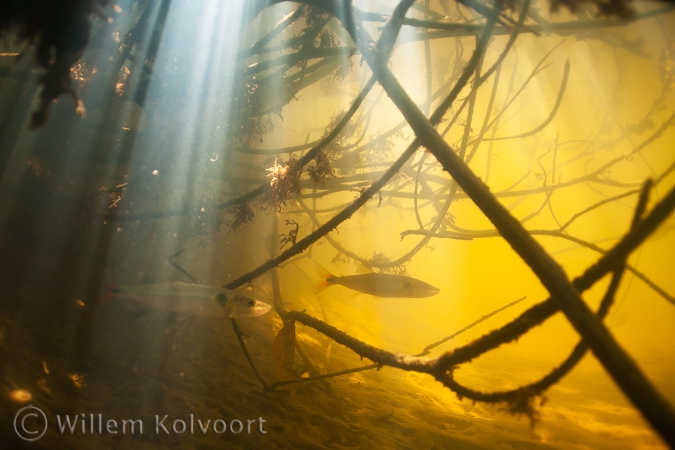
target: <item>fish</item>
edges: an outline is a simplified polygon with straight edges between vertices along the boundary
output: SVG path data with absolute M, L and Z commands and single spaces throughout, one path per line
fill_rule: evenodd
M 270 311 L 271 305 L 244 293 L 215 286 L 203 285 L 178 282 L 162 284 L 148 284 L 113 286 L 108 289 L 107 298 L 128 298 L 155 309 L 163 311 L 184 313 L 195 315 L 236 318 L 243 317 L 255 317 L 260 316 Z
M 340 285 L 359 292 L 385 298 L 421 298 L 434 296 L 440 292 L 440 289 L 420 280 L 411 277 L 399 275 L 373 272 L 347 276 L 335 276 L 319 264 L 315 262 L 315 268 L 317 272 L 322 279 L 314 286 L 313 291 L 316 294 L 333 285 Z

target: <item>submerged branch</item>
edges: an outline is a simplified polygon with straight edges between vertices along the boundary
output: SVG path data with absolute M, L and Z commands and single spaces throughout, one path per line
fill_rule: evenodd
M 353 202 L 316 230 L 276 257 L 269 260 L 252 271 L 226 284 L 225 288 L 234 288 L 250 281 L 290 258 L 304 251 L 312 244 L 327 234 L 348 218 L 384 187 L 389 181 L 403 166 L 421 144 L 420 139 L 415 139 L 381 177 L 368 188 Z M 490 36 L 493 23 L 487 25 L 485 31 L 463 73 L 458 80 L 455 86 L 444 100 L 436 109 L 429 119 L 433 125 L 439 123 L 445 113 L 459 93 L 469 80 L 485 49 Z M 406 260 L 426 244 L 426 237 L 410 252 L 405 256 Z M 371 81 L 376 78 L 372 76 Z
M 575 347 L 566 360 L 538 381 L 512 390 L 499 392 L 487 393 L 479 392 L 465 387 L 453 380 L 451 372 L 442 381 L 448 385 L 452 385 L 453 389 L 458 389 L 458 393 L 472 399 L 487 402 L 523 402 L 523 398 L 531 398 L 542 393 L 569 373 L 583 357 L 589 348 L 582 339 Z M 625 255 L 623 260 L 614 271 L 610 284 L 597 312 L 597 316 L 602 319 L 606 316 L 615 298 L 625 267 L 625 261 L 628 255 Z M 647 180 L 643 185 L 631 228 L 635 228 L 645 211 L 651 186 L 651 180 Z
M 406 118 L 416 134 L 427 146 L 444 168 L 471 198 L 536 275 L 554 297 L 557 304 L 568 319 L 615 381 L 649 422 L 670 444 L 675 445 L 675 436 L 671 432 L 675 427 L 675 412 L 672 407 L 659 393 L 647 379 L 637 365 L 619 345 L 610 333 L 582 300 L 562 269 L 490 192 L 489 188 L 471 171 L 436 131 L 410 98 L 378 54 L 376 46 L 361 28 L 359 36 L 354 36 L 366 60 L 389 96 Z
M 375 82 L 375 77 L 371 78 L 361 91 L 348 110 L 328 135 L 319 141 L 319 143 L 306 153 L 299 160 L 299 164 L 303 167 L 313 160 L 319 152 L 335 139 L 348 123 L 361 105 L 372 88 Z M 119 221 L 145 220 L 163 218 L 188 214 L 192 209 L 187 205 L 183 207 L 160 212 L 118 215 L 117 213 L 109 213 L 103 214 L 104 220 Z M 224 209 L 245 203 L 264 194 L 271 189 L 270 184 L 267 182 L 261 184 L 256 188 L 233 199 L 217 204 L 215 209 Z
M 268 33 L 249 48 L 246 52 L 246 56 L 261 52 L 267 44 L 274 40 L 278 36 L 288 27 L 301 17 L 306 8 L 305 5 L 301 5 L 292 12 L 288 14 L 277 23 Z
M 643 20 L 670 13 L 675 9 L 674 5 L 666 5 L 651 10 L 635 14 L 632 18 L 605 20 L 607 19 L 575 20 L 555 23 L 549 22 L 538 24 L 532 24 L 519 30 L 519 34 L 546 33 L 552 33 L 564 36 L 572 35 L 576 32 L 588 30 L 621 27 Z M 464 23 L 456 23 L 407 18 L 403 21 L 403 25 L 431 30 L 421 34 L 417 39 L 436 39 L 452 37 L 470 37 L 480 31 L 480 25 Z M 366 20 L 376 22 L 384 22 L 388 17 L 375 13 L 364 13 L 363 16 Z M 512 28 L 507 26 L 495 27 L 494 35 L 506 35 L 512 33 Z
M 223 287 L 230 289 L 240 286 L 250 281 L 292 257 L 303 252 L 312 244 L 320 239 L 346 220 L 377 193 L 398 171 L 414 152 L 416 147 L 410 146 L 385 173 L 379 180 L 374 183 L 367 189 L 352 203 L 338 213 L 323 225 L 274 258 L 267 261 L 253 270 L 226 284 Z
M 556 301 L 550 299 L 529 309 L 514 321 L 466 346 L 432 359 L 396 354 L 374 347 L 302 312 L 290 311 L 286 316 L 315 329 L 366 358 L 373 360 L 377 364 L 321 376 L 316 379 L 321 379 L 378 367 L 383 365 L 430 374 L 460 395 L 480 401 L 493 402 L 501 401 L 518 402 L 538 394 L 564 376 L 582 357 L 585 350 L 579 344 L 565 362 L 539 381 L 512 391 L 492 393 L 483 393 L 469 389 L 454 381 L 449 371 L 457 364 L 468 361 L 503 343 L 516 338 L 543 321 L 557 311 Z M 574 286 L 581 291 L 587 289 L 610 271 L 616 272 L 597 314 L 600 318 L 606 314 L 618 287 L 623 264 L 629 253 L 643 241 L 675 208 L 675 188 L 651 210 L 644 220 L 635 220 L 631 229 L 618 244 L 582 275 L 574 281 Z M 296 382 L 311 381 L 313 377 L 274 384 L 270 388 Z M 634 217 L 639 218 L 647 200 L 642 199 Z

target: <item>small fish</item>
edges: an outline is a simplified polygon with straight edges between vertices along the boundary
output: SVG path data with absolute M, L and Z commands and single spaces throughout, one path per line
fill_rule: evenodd
M 317 272 L 323 279 L 315 285 L 313 291 L 317 293 L 333 285 L 340 285 L 359 292 L 385 298 L 417 298 L 430 297 L 439 293 L 440 289 L 420 280 L 410 277 L 400 275 L 380 273 L 368 273 L 338 277 L 333 275 L 319 264 L 315 262 L 315 267 Z
M 185 313 L 195 315 L 223 316 L 232 318 L 243 317 L 255 317 L 265 314 L 271 309 L 271 305 L 256 299 L 247 294 L 214 286 L 177 282 L 164 284 L 149 284 L 118 286 L 114 286 L 108 289 L 107 298 L 130 298 L 142 304 L 158 310 Z

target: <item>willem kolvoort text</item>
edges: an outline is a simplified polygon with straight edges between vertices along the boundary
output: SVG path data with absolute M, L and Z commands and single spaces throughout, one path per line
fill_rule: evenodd
M 58 429 L 61 434 L 142 434 L 149 431 L 155 434 L 193 434 L 198 433 L 205 434 L 209 433 L 222 434 L 228 432 L 234 434 L 257 432 L 261 434 L 268 434 L 264 427 L 265 420 L 261 417 L 244 420 L 233 419 L 228 421 L 221 419 L 208 419 L 204 420 L 195 418 L 193 413 L 184 419 L 178 418 L 174 419 L 166 415 L 154 415 L 151 427 L 146 428 L 143 419 L 105 419 L 102 414 L 88 414 L 83 413 L 74 415 L 55 415 Z

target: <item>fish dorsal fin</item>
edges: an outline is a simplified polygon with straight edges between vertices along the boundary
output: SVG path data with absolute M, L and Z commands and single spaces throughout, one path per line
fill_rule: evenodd
M 368 267 L 361 263 L 360 262 L 357 266 L 357 274 L 366 274 L 373 273 L 373 271 Z

